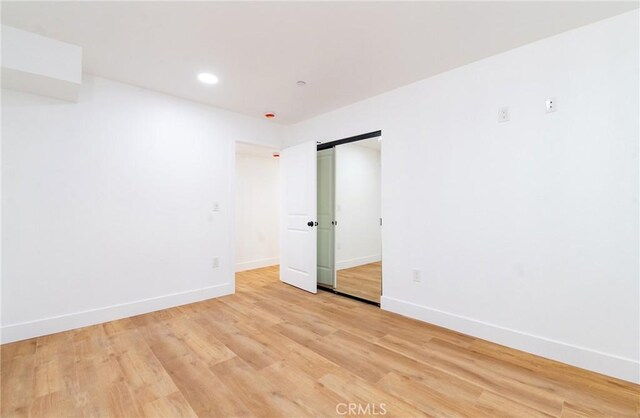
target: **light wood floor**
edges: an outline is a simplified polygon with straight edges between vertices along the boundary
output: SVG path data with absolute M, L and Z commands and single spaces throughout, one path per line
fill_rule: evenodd
M 237 294 L 190 305 L 2 346 L 2 416 L 66 416 L 171 417 L 186 416 L 215 417 L 253 416 L 274 417 L 335 416 L 345 408 L 344 403 L 375 404 L 379 414 L 383 403 L 388 416 L 408 417 L 417 416 L 515 416 L 612 417 L 639 416 L 638 386 L 547 360 L 380 310 L 374 306 L 324 292 L 313 295 L 278 282 L 276 267 L 237 274 Z
M 379 303 L 382 291 L 382 262 L 375 262 L 351 268 L 339 270 L 337 271 L 336 290 L 351 295 Z

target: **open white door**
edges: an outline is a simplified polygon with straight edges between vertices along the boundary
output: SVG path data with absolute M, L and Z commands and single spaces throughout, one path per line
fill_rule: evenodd
M 312 141 L 285 149 L 281 152 L 282 204 L 280 270 L 280 279 L 284 282 L 313 293 L 317 293 L 317 211 L 316 202 L 317 198 L 316 143 Z

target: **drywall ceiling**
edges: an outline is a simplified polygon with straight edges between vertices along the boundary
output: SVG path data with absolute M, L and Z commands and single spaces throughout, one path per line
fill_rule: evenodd
M 636 8 L 637 2 L 297 2 L 4 2 L 2 6 L 2 23 L 82 46 L 85 72 L 258 117 L 266 111 L 277 112 L 276 123 L 291 124 L 512 48 Z M 219 76 L 220 83 L 209 87 L 198 82 L 196 75 L 204 70 Z M 297 80 L 307 81 L 306 87 L 296 87 Z

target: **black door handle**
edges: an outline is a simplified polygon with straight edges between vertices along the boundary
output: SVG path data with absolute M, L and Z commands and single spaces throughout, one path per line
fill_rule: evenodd
M 307 221 L 307 224 L 309 227 L 313 227 L 314 226 L 314 222 L 313 221 L 309 221 L 308 223 Z

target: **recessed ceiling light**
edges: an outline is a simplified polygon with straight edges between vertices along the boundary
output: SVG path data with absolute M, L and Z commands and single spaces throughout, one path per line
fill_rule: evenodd
M 215 84 L 219 82 L 218 78 L 214 75 L 210 73 L 200 73 L 198 76 L 199 81 L 206 84 Z
M 301 81 L 297 81 L 296 84 L 297 86 L 301 87 L 306 85 L 307 83 L 305 81 L 299 80 Z

